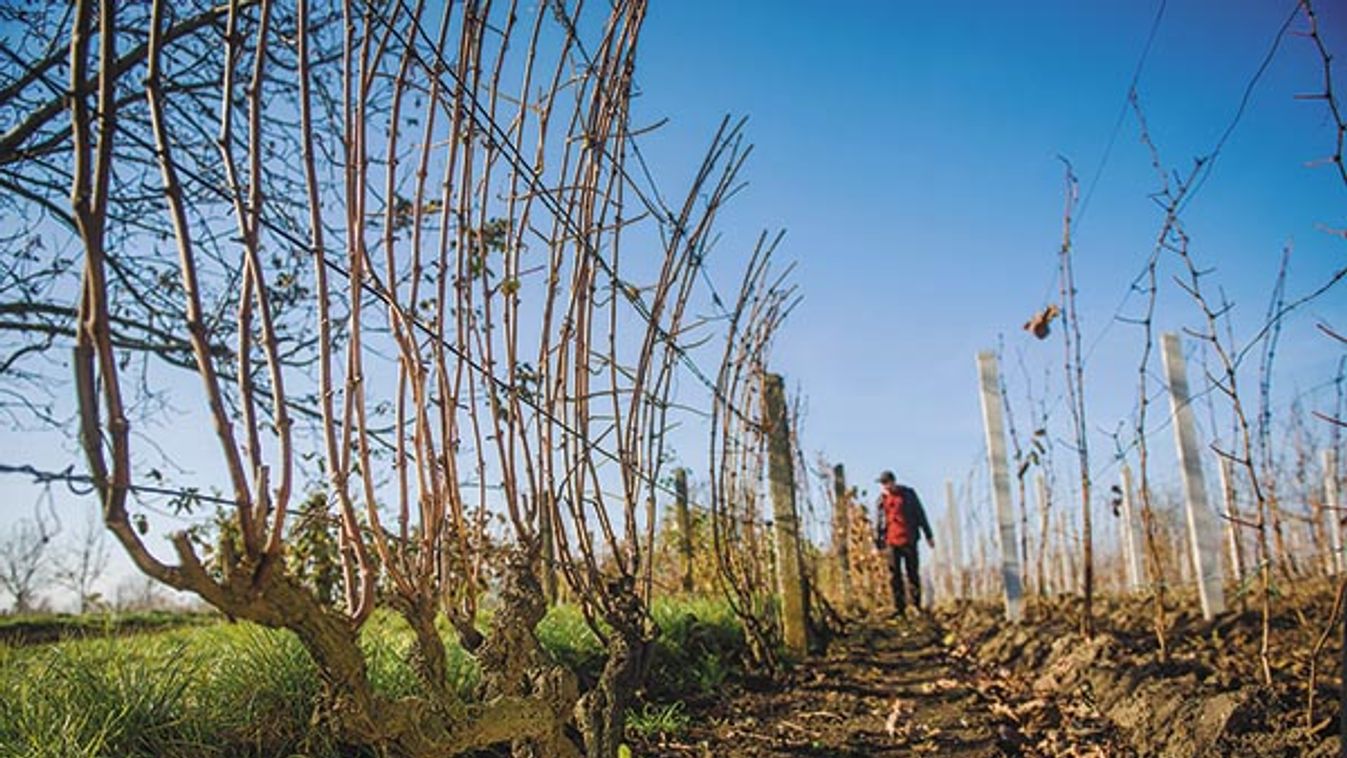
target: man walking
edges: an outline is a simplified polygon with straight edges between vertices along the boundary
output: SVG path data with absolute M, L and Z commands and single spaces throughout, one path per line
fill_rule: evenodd
M 885 556 L 890 572 L 890 584 L 895 606 L 895 615 L 901 617 L 906 613 L 907 599 L 902 575 L 905 571 L 913 607 L 919 611 L 921 607 L 921 586 L 918 551 L 920 535 L 924 534 L 928 545 L 934 547 L 932 533 L 919 497 L 911 487 L 898 484 L 892 471 L 884 471 L 878 479 L 881 488 L 876 517 L 877 529 L 876 546 Z

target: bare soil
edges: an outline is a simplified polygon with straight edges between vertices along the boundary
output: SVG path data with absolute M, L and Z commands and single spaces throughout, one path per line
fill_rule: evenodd
M 924 755 L 981 757 L 1049 754 L 1124 755 L 1108 725 L 1092 717 L 1088 709 L 1044 700 L 1034 706 L 1035 714 L 1054 713 L 1055 726 L 1032 725 L 1023 708 L 1022 694 L 1010 680 L 980 669 L 972 659 L 955 653 L 950 635 L 932 618 L 860 622 L 834 643 L 827 654 L 804 663 L 780 682 L 748 684 L 716 700 L 692 705 L 690 726 L 681 738 L 636 745 L 636 756 L 897 756 Z
M 1336 756 L 1342 754 L 1339 734 L 1341 631 L 1334 632 L 1320 655 L 1315 712 L 1307 711 L 1310 650 L 1330 617 L 1333 589 L 1325 583 L 1280 600 L 1270 624 L 1272 683 L 1265 681 L 1259 656 L 1262 621 L 1256 610 L 1239 607 L 1209 623 L 1187 608 L 1170 608 L 1165 617 L 1169 655 L 1159 656 L 1151 605 L 1143 598 L 1099 601 L 1094 636 L 1080 634 L 1078 600 L 1034 601 L 1025 624 L 1005 624 L 998 605 L 967 604 L 919 619 L 857 621 L 820 656 L 813 657 L 776 681 L 746 681 L 713 697 L 687 702 L 690 724 L 678 737 L 634 742 L 636 756 L 1163 756 L 1167 758 L 1204 758 L 1208 756 Z
M 1174 597 L 1181 607 L 1168 610 L 1163 618 L 1168 650 L 1162 658 L 1155 632 L 1153 605 L 1144 598 L 1110 599 L 1099 604 L 1095 634 L 1088 638 L 1078 632 L 1080 609 L 1077 600 L 1034 603 L 1027 624 L 1013 627 L 1002 622 L 994 606 L 970 606 L 944 615 L 957 651 L 972 658 L 983 668 L 1002 671 L 1022 689 L 1025 698 L 1078 698 L 1115 729 L 1122 743 L 1140 755 L 1191 758 L 1211 756 L 1340 756 L 1339 721 L 1342 651 L 1339 625 L 1320 654 L 1314 713 L 1307 709 L 1311 650 L 1331 615 L 1333 587 L 1317 581 L 1298 588 L 1296 595 L 1279 597 L 1269 622 L 1269 666 L 1273 681 L 1266 681 L 1260 657 L 1262 618 L 1251 597 L 1236 599 L 1235 608 L 1211 621 L 1202 620 L 1191 597 Z

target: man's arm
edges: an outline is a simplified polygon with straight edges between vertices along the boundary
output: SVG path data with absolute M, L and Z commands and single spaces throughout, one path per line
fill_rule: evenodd
M 914 488 L 908 488 L 916 517 L 917 527 L 919 537 L 923 532 L 929 544 L 933 544 L 933 534 L 921 501 Z

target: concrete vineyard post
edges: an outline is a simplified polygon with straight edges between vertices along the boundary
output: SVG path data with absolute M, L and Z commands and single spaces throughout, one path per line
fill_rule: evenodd
M 1333 553 L 1333 558 L 1330 565 L 1332 574 L 1342 573 L 1347 567 L 1347 559 L 1343 551 L 1343 539 L 1341 523 L 1343 513 L 1338 510 L 1342 505 L 1337 470 L 1337 450 L 1330 448 L 1323 452 L 1324 470 L 1324 502 L 1330 541 Z
M 952 481 L 946 480 L 945 484 L 947 507 L 948 535 L 948 544 L 947 551 L 952 587 L 952 597 L 962 600 L 966 595 L 966 591 L 962 558 L 963 553 L 960 529 L 960 521 L 954 485 Z
M 682 563 L 682 588 L 685 593 L 690 593 L 694 590 L 693 561 L 692 523 L 688 497 L 687 470 L 681 467 L 674 470 L 674 489 L 676 514 L 679 538 L 679 550 Z
M 1167 379 L 1176 440 L 1185 492 L 1185 508 L 1189 532 L 1188 551 L 1192 561 L 1192 574 L 1197 584 L 1203 617 L 1208 620 L 1225 611 L 1222 570 L 1219 558 L 1220 534 L 1214 515 L 1209 507 L 1202 464 L 1201 450 L 1197 436 L 1181 342 L 1177 334 L 1166 333 L 1162 335 L 1162 356 Z
M 1073 590 L 1075 594 L 1079 595 L 1083 594 L 1083 573 L 1081 557 L 1081 541 L 1077 523 L 1068 519 L 1064 523 L 1065 534 L 1067 546 L 1066 551 L 1069 561 Z M 1067 510 L 1063 510 L 1063 517 L 1068 516 Z
M 1193 563 L 1190 534 L 1187 529 L 1177 536 L 1175 553 L 1179 570 L 1179 584 L 1186 587 L 1194 581 L 1193 572 Z
M 1237 505 L 1233 479 L 1232 462 L 1224 457 L 1219 460 L 1218 470 L 1227 524 L 1226 532 L 1228 541 L 1230 563 L 1235 581 L 1242 582 L 1244 578 L 1244 564 Z
M 1001 573 L 1008 621 L 1017 622 L 1022 619 L 1022 592 L 1011 489 L 996 355 L 989 351 L 982 351 L 977 357 L 980 380 L 981 400 L 992 485 L 992 491 L 998 527 L 997 533 L 1001 556 Z
M 939 520 L 934 529 L 937 536 L 936 553 L 939 557 L 940 562 L 941 592 L 943 597 L 953 599 L 957 597 L 957 573 L 954 563 L 954 558 L 950 548 L 949 527 L 949 514 L 947 511 Z
M 1141 589 L 1145 583 L 1141 558 L 1141 549 L 1142 543 L 1137 516 L 1134 506 L 1131 469 L 1127 464 L 1123 464 L 1121 470 L 1121 541 L 1124 553 L 1124 565 L 1129 591 L 1136 591 Z
M 986 576 L 988 568 L 987 547 L 987 540 L 985 534 L 979 534 L 977 545 L 977 558 L 972 581 L 973 585 L 972 592 L 973 597 L 982 598 L 987 594 L 986 581 Z
M 953 562 L 948 535 L 948 511 L 933 523 L 933 532 L 935 536 L 935 543 L 933 553 L 933 576 L 941 601 L 955 598 L 955 586 L 956 582 Z
M 1076 581 L 1072 555 L 1065 525 L 1066 517 L 1065 513 L 1058 512 L 1055 528 L 1058 546 L 1057 553 L 1058 563 L 1061 580 L 1059 584 L 1059 594 L 1067 595 L 1076 593 Z
M 849 611 L 854 605 L 854 592 L 852 582 L 849 545 L 850 539 L 850 497 L 847 489 L 844 465 L 839 463 L 834 466 L 833 476 L 834 496 L 834 533 L 833 537 L 841 585 L 843 609 Z
M 1050 562 L 1052 551 L 1051 535 L 1048 528 L 1049 508 L 1046 479 L 1042 473 L 1038 473 L 1035 477 L 1035 492 L 1040 524 L 1039 544 L 1036 559 L 1036 577 L 1038 585 L 1038 591 L 1041 596 L 1046 596 L 1054 593 L 1056 584 Z
M 801 657 L 807 654 L 807 629 L 799 529 L 795 500 L 796 490 L 783 378 L 777 374 L 765 374 L 764 379 L 763 412 L 768 434 L 768 473 L 772 500 L 778 589 L 781 598 L 783 634 L 786 649 Z

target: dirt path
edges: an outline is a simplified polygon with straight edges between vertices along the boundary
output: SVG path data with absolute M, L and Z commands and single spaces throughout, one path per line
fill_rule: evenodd
M 1020 729 L 1026 713 L 1043 711 L 1043 701 L 1016 703 L 1017 698 L 1027 699 L 1012 683 L 995 675 L 977 672 L 945 646 L 942 630 L 926 619 L 915 621 L 871 623 L 853 628 L 846 637 L 834 641 L 828 653 L 797 669 L 788 681 L 760 691 L 741 691 L 703 708 L 691 709 L 692 723 L 680 740 L 638 747 L 637 756 L 906 756 L 927 754 L 945 756 L 1009 756 L 1042 754 L 1043 733 L 1028 741 Z M 1082 756 L 1095 752 L 1088 747 L 1071 745 L 1054 738 L 1051 752 L 1057 754 L 1076 746 Z

